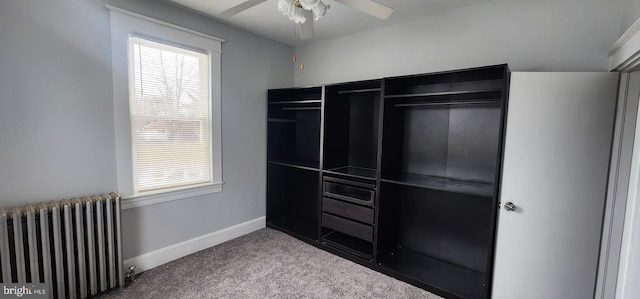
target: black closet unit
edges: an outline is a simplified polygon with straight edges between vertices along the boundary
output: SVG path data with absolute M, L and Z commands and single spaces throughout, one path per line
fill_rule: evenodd
M 307 241 L 314 241 L 318 240 L 317 232 L 318 228 L 318 201 L 320 173 L 320 135 L 322 100 L 322 87 L 269 90 L 268 95 L 267 162 L 267 222 L 268 226 L 282 230 Z
M 381 91 L 381 80 L 375 80 L 325 86 L 325 120 L 331 120 L 324 123 L 322 200 L 321 201 L 321 240 L 323 245 L 340 250 L 369 262 L 373 262 L 376 196 L 378 171 L 377 172 L 378 156 Z
M 385 79 L 383 137 L 379 216 L 378 263 L 382 271 L 412 282 L 418 282 L 435 291 L 443 291 L 450 296 L 470 298 L 487 298 L 490 284 L 497 201 L 503 130 L 504 110 L 508 72 L 505 66 Z
M 323 114 L 306 115 L 316 126 L 284 125 L 292 116 L 280 116 L 276 99 L 289 104 L 294 100 L 282 94 L 294 94 L 302 101 L 321 87 L 269 91 L 269 111 L 268 222 L 271 226 L 291 233 L 322 248 L 445 297 L 458 298 L 488 298 L 490 294 L 505 116 L 508 90 L 509 72 L 506 64 L 470 69 L 330 85 L 324 87 L 324 98 L 319 102 L 310 102 L 319 107 L 324 104 Z M 308 160 L 307 153 L 322 161 L 293 167 L 281 161 Z

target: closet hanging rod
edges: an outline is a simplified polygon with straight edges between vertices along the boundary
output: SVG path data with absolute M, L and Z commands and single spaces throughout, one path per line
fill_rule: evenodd
M 493 100 L 489 101 L 477 101 L 455 102 L 450 102 L 428 103 L 414 103 L 396 104 L 395 106 L 396 108 L 405 107 L 432 106 L 455 105 L 483 105 L 500 103 L 502 101 L 498 100 Z
M 304 104 L 321 103 L 321 100 L 319 99 L 308 99 L 306 100 L 288 101 L 269 102 L 268 104 L 275 104 L 273 105 L 280 104 Z
M 319 107 L 283 107 L 282 110 L 287 111 L 294 111 L 311 110 L 321 110 L 321 108 Z
M 470 94 L 491 93 L 496 92 L 500 92 L 502 89 L 487 89 L 485 90 L 474 90 L 452 91 L 434 92 L 418 93 L 398 94 L 386 95 L 385 98 L 403 98 L 420 97 L 443 96 L 465 95 Z
M 378 92 L 382 89 L 378 88 L 371 88 L 369 89 L 350 90 L 342 90 L 338 91 L 339 96 L 340 95 L 344 94 L 357 93 L 375 92 L 378 91 Z
M 268 122 L 281 123 L 295 123 L 298 121 L 296 120 L 289 119 L 273 118 L 268 118 Z

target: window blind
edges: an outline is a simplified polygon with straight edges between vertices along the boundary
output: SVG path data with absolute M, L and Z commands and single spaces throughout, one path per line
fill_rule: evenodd
M 210 101 L 209 56 L 204 53 L 138 37 L 129 37 L 130 105 L 132 137 L 134 191 L 138 193 L 208 184 L 212 183 Z

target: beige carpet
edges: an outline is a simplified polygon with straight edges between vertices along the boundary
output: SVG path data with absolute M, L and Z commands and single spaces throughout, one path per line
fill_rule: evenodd
M 148 298 L 425 298 L 434 299 L 439 297 L 428 292 L 316 248 L 278 231 L 266 228 L 247 235 L 185 257 L 140 274 L 132 285 L 122 290 L 115 290 L 103 295 L 99 298 L 129 298 L 133 299 Z

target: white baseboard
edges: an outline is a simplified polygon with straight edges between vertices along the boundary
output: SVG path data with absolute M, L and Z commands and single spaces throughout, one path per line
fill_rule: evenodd
M 260 217 L 255 219 L 226 228 L 212 233 L 201 236 L 169 246 L 130 258 L 124 261 L 124 266 L 125 272 L 131 264 L 136 266 L 136 272 L 142 272 L 156 267 L 199 251 L 222 243 L 260 229 L 266 227 L 266 217 Z

